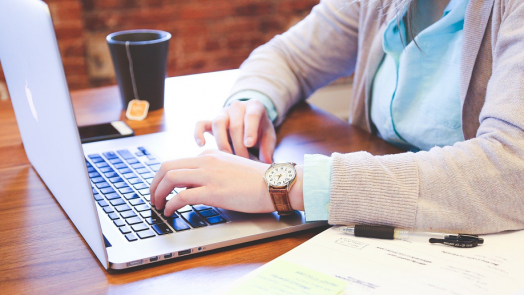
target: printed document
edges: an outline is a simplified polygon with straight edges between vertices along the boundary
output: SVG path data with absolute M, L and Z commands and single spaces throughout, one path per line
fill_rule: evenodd
M 427 235 L 413 235 L 407 240 L 385 240 L 355 237 L 330 228 L 294 249 L 249 274 L 230 286 L 229 290 L 253 288 L 265 280 L 255 279 L 260 275 L 276 278 L 276 274 L 267 273 L 273 271 L 271 265 L 277 261 L 279 265 L 288 264 L 303 268 L 299 272 L 307 274 L 307 270 L 321 273 L 346 282 L 341 294 L 500 294 L 513 294 L 524 289 L 524 231 L 508 232 L 490 235 L 481 235 L 485 243 L 470 249 L 456 248 L 440 244 L 429 244 Z M 277 278 L 299 284 L 292 275 L 285 277 L 281 272 Z M 264 289 L 271 286 L 265 283 Z

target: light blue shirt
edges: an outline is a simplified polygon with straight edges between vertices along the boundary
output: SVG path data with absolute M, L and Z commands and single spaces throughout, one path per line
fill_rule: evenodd
M 468 0 L 451 0 L 445 10 L 442 18 L 419 34 L 415 39 L 422 50 L 418 49 L 413 41 L 404 48 L 399 33 L 396 19 L 392 20 L 385 31 L 383 43 L 386 57 L 377 71 L 372 88 L 371 117 L 382 138 L 400 147 L 413 150 L 428 150 L 434 146 L 451 145 L 458 141 L 464 141 L 461 126 L 461 110 L 459 94 L 459 77 L 463 22 Z M 304 204 L 307 221 L 327 220 L 329 216 L 332 158 L 324 155 L 304 155 Z M 230 100 L 242 98 L 242 100 L 251 98 L 261 100 L 273 120 L 278 116 L 273 102 L 266 96 L 257 91 L 247 90 L 235 94 Z M 400 21 L 400 29 L 405 32 L 405 24 Z M 249 96 L 253 92 L 257 92 L 255 96 Z
M 417 150 L 428 150 L 435 146 L 447 146 L 463 140 L 461 116 L 461 105 L 459 92 L 460 72 L 460 63 L 464 18 L 468 0 L 451 0 L 445 10 L 442 18 L 416 36 L 415 41 L 404 47 L 406 31 L 404 22 L 394 20 L 388 24 L 383 36 L 384 59 L 376 74 L 372 88 L 371 111 L 371 118 L 380 136 L 387 141 L 405 149 Z

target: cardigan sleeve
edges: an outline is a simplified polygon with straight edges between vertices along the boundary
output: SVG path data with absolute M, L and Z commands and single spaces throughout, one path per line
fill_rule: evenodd
M 524 21 L 524 2 L 507 0 L 503 8 L 495 10 L 493 20 L 496 24 L 500 21 L 499 31 L 494 30 L 492 39 L 493 65 L 482 110 L 479 117 L 480 125 L 475 138 L 446 147 L 436 147 L 426 152 L 411 153 L 383 156 L 373 156 L 364 152 L 333 155 L 330 212 L 329 222 L 333 224 L 352 224 L 357 223 L 384 224 L 421 230 L 464 232 L 475 234 L 524 229 Z
M 283 34 L 277 36 L 267 43 L 254 50 L 240 68 L 240 75 L 231 92 L 232 95 L 243 90 L 255 90 L 264 94 L 271 99 L 277 110 L 278 116 L 275 124 L 279 125 L 290 108 L 301 99 L 305 99 L 317 89 L 329 83 L 339 77 L 350 75 L 354 70 L 357 57 L 358 37 L 358 21 L 360 2 L 349 2 L 345 0 L 322 0 L 306 18 Z

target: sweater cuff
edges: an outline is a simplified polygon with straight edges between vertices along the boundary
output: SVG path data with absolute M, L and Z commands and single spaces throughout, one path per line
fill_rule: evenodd
M 324 220 L 328 220 L 329 211 L 331 176 L 332 158 L 322 155 L 308 155 L 306 154 L 304 158 L 304 170 L 303 193 L 306 222 Z
M 362 224 L 385 225 L 410 229 L 414 227 L 415 223 L 419 190 L 418 168 L 412 153 L 407 153 L 383 156 L 374 156 L 366 152 L 356 152 L 358 153 L 343 154 L 333 153 L 333 159 L 329 224 Z
M 276 108 L 274 104 L 268 96 L 258 91 L 254 90 L 242 90 L 229 97 L 225 102 L 224 106 L 228 106 L 236 100 L 242 101 L 246 101 L 251 99 L 255 99 L 259 101 L 263 104 L 266 109 L 269 118 L 273 123 L 277 119 L 278 115 Z

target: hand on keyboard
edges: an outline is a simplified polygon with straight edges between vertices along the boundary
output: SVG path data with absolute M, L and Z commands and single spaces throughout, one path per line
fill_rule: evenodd
M 269 165 L 218 151 L 211 150 L 203 152 L 200 156 L 164 162 L 151 183 L 151 203 L 159 210 L 165 209 L 164 215 L 170 215 L 176 210 L 188 204 L 204 204 L 225 209 L 250 213 L 261 213 L 274 212 L 274 208 L 263 177 Z M 301 166 L 297 166 L 297 183 L 291 188 L 290 197 L 292 206 L 298 210 L 303 210 L 302 191 L 302 171 Z M 166 203 L 166 196 L 176 187 L 189 187 L 175 196 Z

